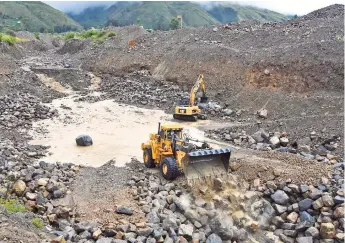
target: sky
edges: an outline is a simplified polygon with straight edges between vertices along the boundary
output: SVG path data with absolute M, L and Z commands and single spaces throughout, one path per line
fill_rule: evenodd
M 292 14 L 303 15 L 318 9 L 337 3 L 344 4 L 345 0 L 268 0 L 264 1 L 260 0 L 238 0 L 236 1 L 230 1 L 243 5 L 249 5 L 264 8 L 285 14 Z M 65 12 L 73 12 L 77 13 L 83 10 L 88 7 L 97 6 L 110 6 L 116 2 L 114 1 L 42 1 L 48 4 L 55 8 Z M 205 4 L 209 3 L 209 1 L 194 1 L 201 4 Z

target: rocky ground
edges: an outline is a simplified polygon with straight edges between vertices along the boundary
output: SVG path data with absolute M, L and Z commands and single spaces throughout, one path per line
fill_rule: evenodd
M 344 240 L 343 84 L 343 16 L 343 5 L 334 5 L 300 18 L 282 23 L 259 23 L 247 22 L 207 28 L 188 28 L 174 31 L 149 33 L 137 27 L 116 28 L 117 36 L 100 45 L 88 40 L 72 40 L 68 42 L 46 34 L 37 41 L 32 33 L 22 32 L 16 34 L 29 41 L 12 46 L 0 43 L 0 242 L 77 242 L 81 243 L 134 242 L 313 242 L 340 242 Z M 72 163 L 47 163 L 48 147 L 29 145 L 30 137 L 28 133 L 34 122 L 59 116 L 59 112 L 47 106 L 53 99 L 75 94 L 75 101 L 95 102 L 112 99 L 116 102 L 148 108 L 157 108 L 171 112 L 175 102 L 186 94 L 199 73 L 204 73 L 210 101 L 203 110 L 210 119 L 225 122 L 236 122 L 241 125 L 206 131 L 208 136 L 234 145 L 229 175 L 189 186 L 182 177 L 172 183 L 164 180 L 157 169 L 148 170 L 135 158 L 125 167 L 117 167 L 113 160 L 98 168 L 78 166 Z M 130 50 L 126 42 L 131 39 L 137 40 L 137 46 Z M 92 95 L 96 90 L 101 95 Z

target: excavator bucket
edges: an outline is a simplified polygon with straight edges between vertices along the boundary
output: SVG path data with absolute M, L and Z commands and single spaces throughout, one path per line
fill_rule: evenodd
M 222 176 L 227 175 L 229 168 L 229 163 L 231 152 L 230 148 L 223 148 L 219 149 L 209 149 L 193 151 L 189 153 L 186 159 L 183 164 L 183 170 L 186 177 L 189 182 L 211 179 L 215 177 L 219 177 Z

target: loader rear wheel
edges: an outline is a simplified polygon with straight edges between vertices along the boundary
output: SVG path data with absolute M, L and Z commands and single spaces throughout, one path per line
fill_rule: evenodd
M 155 166 L 155 165 L 154 161 L 152 157 L 152 153 L 151 148 L 146 148 L 143 153 L 143 157 L 144 165 L 148 168 L 154 168 Z
M 179 176 L 179 171 L 178 166 L 175 159 L 171 157 L 166 157 L 162 162 L 161 167 L 161 171 L 164 178 L 168 180 L 173 180 L 177 177 Z

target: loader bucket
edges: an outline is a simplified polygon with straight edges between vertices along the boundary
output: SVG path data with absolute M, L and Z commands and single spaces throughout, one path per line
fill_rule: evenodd
M 231 150 L 227 148 L 223 148 L 219 149 L 208 149 L 195 151 L 188 153 L 188 157 L 183 164 L 183 171 L 189 183 L 196 180 L 205 179 L 222 176 L 223 175 L 227 175 L 229 168 L 229 163 L 231 152 Z

